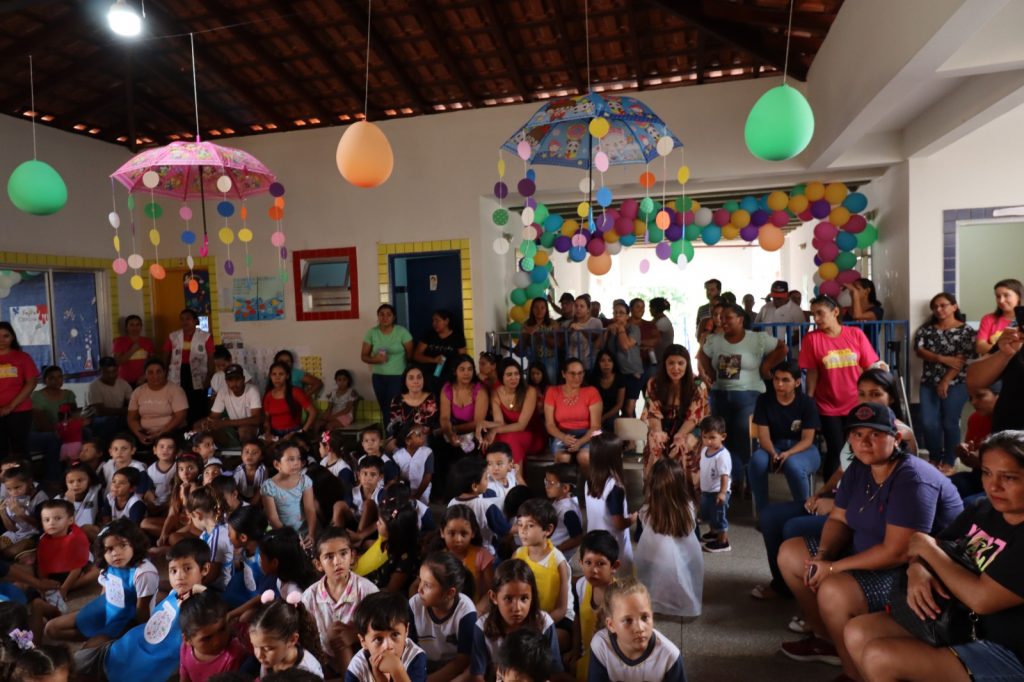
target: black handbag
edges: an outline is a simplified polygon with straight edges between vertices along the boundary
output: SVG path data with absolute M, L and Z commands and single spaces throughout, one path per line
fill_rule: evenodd
M 906 570 L 901 570 L 890 594 L 888 612 L 895 621 L 918 639 L 934 647 L 945 647 L 977 640 L 976 628 L 978 619 L 976 614 L 955 597 L 948 599 L 935 594 L 934 598 L 941 611 L 935 619 L 920 619 L 908 604 L 908 576 Z M 938 546 L 954 561 L 975 575 L 981 574 L 966 539 L 956 541 L 938 540 Z

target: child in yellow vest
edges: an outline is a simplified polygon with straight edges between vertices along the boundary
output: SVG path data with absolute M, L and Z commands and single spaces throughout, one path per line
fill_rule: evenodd
M 570 588 L 571 574 L 569 564 L 562 552 L 553 545 L 550 538 L 556 526 L 559 515 L 549 500 L 536 498 L 525 502 L 519 507 L 517 519 L 519 536 L 522 544 L 512 557 L 525 561 L 533 572 L 536 580 L 540 608 L 549 614 L 556 626 L 560 649 L 565 650 L 571 641 L 574 616 L 573 604 L 570 598 Z
M 618 542 L 612 534 L 604 530 L 594 530 L 585 535 L 580 546 L 580 558 L 583 569 L 583 575 L 573 586 L 574 600 L 577 604 L 578 614 L 573 632 L 573 640 L 570 652 L 570 664 L 575 661 L 577 682 L 587 682 L 591 654 L 590 643 L 595 633 L 603 624 L 603 615 L 601 611 L 606 589 L 615 582 L 615 577 L 620 565 Z

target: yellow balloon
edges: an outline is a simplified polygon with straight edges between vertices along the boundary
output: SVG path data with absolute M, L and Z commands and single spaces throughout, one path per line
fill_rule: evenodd
M 598 117 L 591 120 L 589 124 L 589 130 L 592 136 L 598 139 L 603 138 L 609 132 L 610 126 L 608 120 L 602 117 Z
M 130 278 L 130 283 L 131 287 L 135 290 L 140 290 L 143 288 L 144 284 L 143 278 L 140 275 L 136 274 Z
M 750 224 L 751 218 L 750 213 L 742 208 L 732 212 L 730 221 L 732 225 L 739 229 L 746 227 Z
M 690 177 L 690 171 L 689 167 L 684 165 L 679 168 L 677 175 L 677 181 L 681 184 L 686 184 Z
M 765 224 L 760 229 L 758 235 L 758 242 L 763 250 L 771 252 L 781 249 L 784 244 L 785 236 L 782 229 L 772 224 Z
M 534 262 L 536 266 L 542 266 L 546 265 L 549 261 L 549 255 L 547 251 L 539 250 L 534 254 Z
M 701 206 L 699 202 L 695 199 L 694 198 L 691 202 L 691 209 L 689 209 L 693 212 L 696 212 Z
M 498 173 L 499 177 L 504 177 L 506 170 L 506 163 L 504 158 L 499 158 L 497 166 Z
M 777 190 L 770 193 L 767 199 L 767 204 L 770 209 L 774 211 L 786 210 L 788 203 L 789 196 L 784 192 Z
M 596 256 L 590 256 L 587 262 L 587 266 L 590 273 L 596 276 L 601 276 L 605 274 L 610 270 L 612 263 L 611 255 L 605 252 Z
M 157 229 L 151 229 L 149 232 L 149 238 L 151 242 L 154 246 L 159 246 L 160 242 L 160 234 Z
M 833 262 L 825 262 L 818 269 L 818 273 L 821 278 L 826 281 L 835 279 L 839 273 L 839 267 Z
M 561 229 L 561 233 L 565 236 L 571 236 L 579 231 L 579 222 L 573 219 L 570 219 L 563 222 Z
M 114 235 L 113 240 L 114 251 L 120 251 L 120 243 L 119 236 Z
M 582 219 L 588 216 L 590 211 L 590 207 L 589 202 L 585 201 L 581 201 L 578 205 L 577 209 L 577 213 Z
M 237 237 L 238 236 L 239 241 L 246 243 L 250 242 L 253 238 L 253 232 L 248 228 L 243 228 L 239 230 Z
M 833 208 L 829 215 L 829 220 L 835 227 L 842 227 L 848 222 L 851 216 L 850 211 L 846 208 L 842 206 L 838 206 Z
M 810 202 L 816 201 L 824 197 L 825 187 L 821 182 L 814 181 L 807 184 L 805 190 L 805 195 Z
M 825 189 L 824 198 L 832 205 L 838 205 L 845 199 L 849 192 L 845 184 L 837 182 L 835 183 L 830 183 Z
M 795 195 L 790 198 L 788 204 L 789 210 L 795 214 L 803 213 L 809 206 L 809 199 L 804 195 Z
M 740 230 L 733 224 L 729 223 L 722 227 L 722 237 L 727 240 L 733 240 L 738 238 Z
M 529 311 L 522 306 L 513 306 L 509 312 L 509 316 L 514 322 L 523 323 L 527 319 Z
M 644 235 L 646 232 L 646 225 L 645 221 L 638 219 L 634 219 L 634 234 L 639 237 Z
M 218 236 L 221 242 L 229 246 L 234 240 L 234 234 L 230 227 L 225 226 L 220 229 L 218 233 Z
M 603 237 L 606 243 L 615 243 L 619 241 L 621 237 L 613 228 L 604 232 Z

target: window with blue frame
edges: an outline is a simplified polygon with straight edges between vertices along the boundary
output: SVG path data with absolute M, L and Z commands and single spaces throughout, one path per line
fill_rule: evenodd
M 39 368 L 53 364 L 58 364 L 66 375 L 94 373 L 97 369 L 100 352 L 100 272 L 55 270 L 0 269 L 0 318 L 12 324 L 23 350 L 33 358 Z M 92 380 L 87 376 L 83 380 Z

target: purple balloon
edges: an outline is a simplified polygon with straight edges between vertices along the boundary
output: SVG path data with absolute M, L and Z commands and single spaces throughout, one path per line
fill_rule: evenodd
M 537 201 L 536 201 L 535 197 L 528 197 L 525 201 L 525 206 L 531 208 L 536 209 L 537 205 Z
M 507 197 L 509 192 L 507 184 L 502 181 L 500 181 L 495 184 L 494 189 L 494 193 L 495 197 L 499 199 L 503 199 Z
M 657 244 L 655 248 L 655 252 L 657 257 L 661 260 L 667 260 L 671 255 L 671 244 L 667 242 L 662 241 Z
M 815 266 L 819 266 L 823 263 L 822 262 L 819 256 L 815 255 L 813 259 Z
M 605 212 L 595 220 L 595 226 L 598 231 L 602 233 L 614 228 L 614 217 L 609 212 Z
M 747 242 L 751 242 L 757 239 L 759 231 L 758 227 L 754 225 L 748 225 L 740 230 L 740 234 L 741 238 Z
M 288 250 L 287 247 L 283 246 L 280 249 L 280 256 L 282 260 L 287 259 L 288 254 Z
M 269 185 L 268 191 L 271 195 L 275 197 L 279 197 L 285 195 L 285 189 L 283 185 L 279 182 L 274 182 Z
M 837 244 L 830 242 L 826 242 L 818 251 L 818 255 L 823 262 L 833 262 L 838 255 L 839 251 Z
M 232 260 L 225 260 L 223 265 L 225 272 L 229 275 L 233 275 L 235 271 L 235 267 Z
M 675 224 L 671 224 L 665 231 L 664 235 L 667 240 L 671 242 L 677 241 L 681 239 L 683 235 L 683 230 L 682 226 Z
M 838 233 L 838 229 L 833 225 L 826 221 L 818 223 L 815 227 L 814 232 L 815 237 L 824 240 L 830 241 L 834 240 Z
M 827 200 L 823 199 L 819 199 L 811 204 L 810 211 L 813 217 L 820 220 L 826 218 L 831 211 L 831 206 Z
M 555 240 L 553 244 L 555 250 L 561 253 L 567 253 L 571 246 L 571 242 L 570 238 L 564 235 L 559 235 Z
M 713 223 L 719 227 L 721 227 L 729 223 L 730 217 L 731 215 L 729 211 L 724 208 L 720 208 L 713 211 Z
M 758 209 L 751 214 L 751 222 L 750 224 L 756 227 L 760 227 L 768 222 L 770 216 L 768 212 L 760 209 Z
M 528 178 L 524 178 L 519 181 L 517 188 L 519 194 L 524 197 L 530 197 L 536 192 L 536 186 L 534 182 Z

